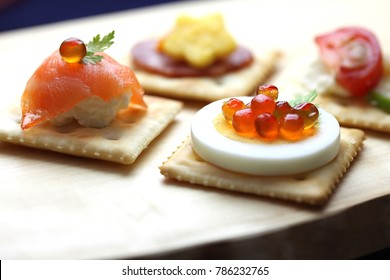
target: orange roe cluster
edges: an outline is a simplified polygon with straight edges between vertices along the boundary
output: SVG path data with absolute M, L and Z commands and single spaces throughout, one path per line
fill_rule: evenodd
M 245 104 L 240 100 L 236 98 L 232 98 L 222 104 L 222 112 L 225 118 L 233 127 L 238 133 L 257 133 L 261 140 L 272 141 L 278 138 L 285 139 L 291 141 L 296 141 L 302 139 L 305 134 L 305 130 L 312 128 L 318 120 L 319 114 L 318 108 L 314 104 L 307 102 L 303 102 L 292 107 L 287 101 L 278 101 L 278 88 L 273 85 L 260 85 L 257 90 L 258 91 L 249 104 Z

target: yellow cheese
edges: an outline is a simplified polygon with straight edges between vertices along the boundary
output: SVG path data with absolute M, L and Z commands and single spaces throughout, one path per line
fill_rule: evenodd
M 161 40 L 159 46 L 160 50 L 172 58 L 180 60 L 184 60 L 192 66 L 198 68 L 203 68 L 212 64 L 217 60 L 228 55 L 235 50 L 236 44 L 232 36 L 225 30 L 223 19 L 220 14 L 214 14 L 199 18 L 195 18 L 187 16 L 182 16 L 177 19 L 174 29 Z

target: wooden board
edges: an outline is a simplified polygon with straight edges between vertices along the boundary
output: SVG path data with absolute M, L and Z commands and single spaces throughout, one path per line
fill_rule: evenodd
M 133 165 L 125 166 L 30 149 L 6 143 L 0 143 L 0 259 L 9 259 L 142 258 L 148 257 L 215 258 L 353 258 L 390 246 L 390 228 L 388 220 L 390 189 L 390 135 L 368 132 L 363 150 L 351 167 L 329 202 L 324 207 L 314 208 L 246 195 L 196 187 L 188 184 L 165 179 L 157 168 L 188 135 L 192 114 L 206 104 L 198 102 L 187 102 L 173 123 L 144 151 Z M 390 36 L 387 29 L 390 23 L 387 1 L 350 0 L 318 2 L 305 0 L 241 1 L 199 1 L 170 4 L 159 7 L 135 10 L 4 33 L 0 33 L 0 58 L 2 65 L 0 69 L 0 110 L 18 102 L 27 80 L 45 57 L 58 47 L 61 41 L 71 36 L 89 39 L 97 33 L 104 34 L 116 29 L 116 42 L 108 53 L 124 62 L 131 47 L 136 41 L 163 34 L 171 25 L 179 13 L 202 14 L 217 11 L 223 13 L 228 27 L 238 40 L 253 48 L 265 45 L 282 50 L 285 54 L 284 61 L 305 49 L 314 50 L 312 37 L 316 34 L 344 25 L 363 25 L 375 31 L 385 49 L 390 47 Z

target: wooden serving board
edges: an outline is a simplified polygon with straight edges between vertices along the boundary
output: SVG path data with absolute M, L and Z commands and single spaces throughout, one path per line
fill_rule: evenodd
M 390 135 L 368 131 L 363 149 L 352 165 L 328 203 L 321 209 L 247 195 L 202 188 L 164 178 L 157 168 L 189 134 L 191 116 L 206 103 L 187 101 L 176 119 L 140 156 L 134 164 L 127 166 L 47 152 L 0 142 L 0 259 L 156 258 L 172 257 L 185 258 L 354 258 L 390 246 L 390 174 Z M 0 110 L 18 103 L 26 82 L 40 62 L 55 50 L 63 40 L 71 36 L 88 39 L 95 35 L 116 31 L 115 44 L 107 52 L 117 59 L 126 57 L 132 45 L 139 40 L 165 34 L 178 14 L 203 14 L 220 11 L 224 16 L 228 27 L 237 40 L 253 48 L 257 46 L 281 49 L 287 59 L 305 48 L 314 51 L 313 35 L 347 25 L 360 25 L 375 31 L 385 51 L 390 47 L 390 35 L 387 29 L 390 23 L 386 1 L 351 0 L 318 2 L 306 0 L 238 1 L 188 1 L 59 23 L 0 34 L 0 98 Z

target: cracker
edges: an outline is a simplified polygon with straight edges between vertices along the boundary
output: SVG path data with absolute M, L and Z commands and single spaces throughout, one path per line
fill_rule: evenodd
M 275 198 L 313 205 L 319 205 L 326 202 L 354 158 L 361 149 L 363 145 L 364 137 L 364 132 L 357 129 L 341 128 L 340 152 L 333 161 L 321 167 L 311 171 L 291 176 L 276 176 L 272 177 L 247 175 L 228 171 L 210 164 L 202 159 L 193 152 L 189 137 L 160 167 L 160 171 L 164 176 L 178 180 L 209 187 L 213 187 L 226 190 L 246 193 L 273 198 Z
M 390 114 L 382 110 L 368 104 L 362 104 L 361 102 L 344 98 L 333 96 L 319 96 L 316 100 L 319 106 L 335 116 L 341 125 L 349 127 L 354 127 L 364 129 L 368 129 L 377 131 L 390 133 Z
M 280 56 L 279 52 L 272 50 L 262 52 L 262 56 L 256 56 L 255 60 L 249 67 L 217 77 L 203 77 L 173 78 L 167 77 L 142 71 L 133 66 L 132 67 L 144 89 L 148 94 L 152 94 L 181 99 L 205 101 L 209 102 L 228 97 L 249 95 L 254 91 L 257 85 L 265 80 L 273 71 Z
M 30 147 L 58 152 L 83 157 L 92 158 L 126 164 L 130 164 L 134 162 L 139 155 L 155 137 L 157 137 L 174 118 L 182 106 L 182 102 L 156 97 L 144 96 L 145 101 L 148 105 L 147 111 L 135 107 L 131 107 L 127 114 L 118 115 L 116 119 L 107 127 L 99 129 L 82 127 L 75 122 L 61 127 L 55 127 L 47 123 L 23 131 L 20 127 L 20 110 L 15 108 L 0 113 L 0 140 L 12 143 Z

